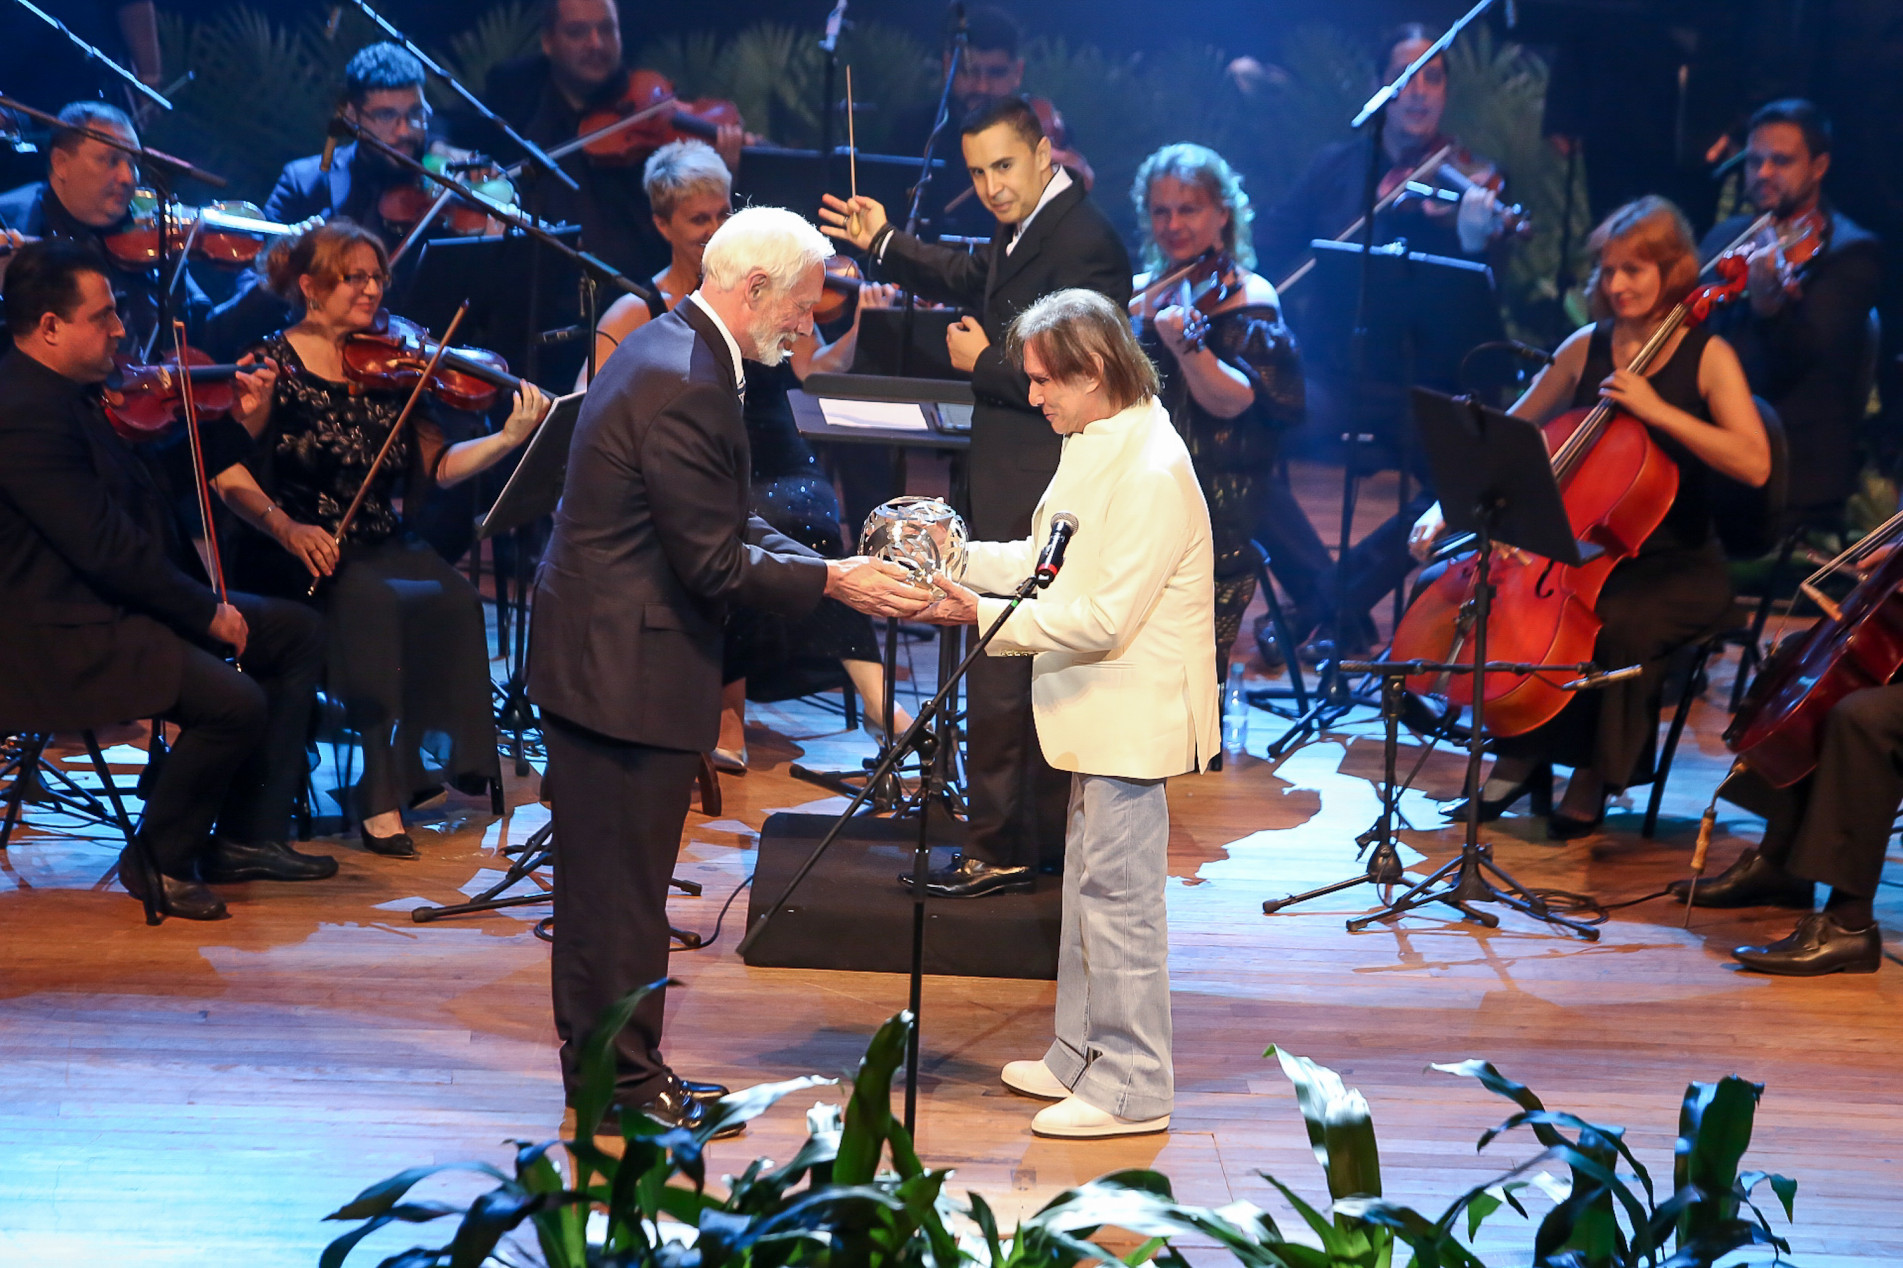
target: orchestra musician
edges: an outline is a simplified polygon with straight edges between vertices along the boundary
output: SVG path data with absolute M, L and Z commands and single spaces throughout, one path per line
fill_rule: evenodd
M 1153 152 L 1138 169 L 1132 194 L 1145 236 L 1143 255 L 1148 269 L 1133 280 L 1141 308 L 1133 314 L 1139 343 L 1161 373 L 1160 398 L 1189 451 L 1208 507 L 1215 543 L 1216 673 L 1225 677 L 1231 648 L 1255 591 L 1257 562 L 1250 542 L 1262 502 L 1272 496 L 1294 500 L 1287 481 L 1273 472 L 1279 433 L 1301 422 L 1304 400 L 1300 361 L 1272 284 L 1255 272 L 1250 230 L 1253 211 L 1239 175 L 1215 150 L 1180 142 Z M 1211 252 L 1217 253 L 1213 275 L 1197 279 L 1211 290 L 1202 300 L 1191 300 L 1190 278 L 1141 302 L 1145 287 Z
M 1588 239 L 1595 265 L 1587 284 L 1591 312 L 1599 319 L 1571 335 L 1509 412 L 1542 425 L 1563 411 L 1608 399 L 1641 422 L 1678 471 L 1677 493 L 1661 524 L 1633 556 L 1612 568 L 1595 610 L 1602 623 L 1592 659 L 1607 670 L 1642 665 L 1641 677 L 1575 695 L 1555 719 L 1523 735 L 1494 740 L 1497 761 L 1481 793 L 1481 821 L 1495 819 L 1522 796 L 1533 793 L 1536 810 L 1549 800 L 1553 765 L 1572 767 L 1563 803 L 1549 815 L 1548 836 L 1559 841 L 1588 835 L 1602 822 L 1606 793 L 1631 783 L 1657 732 L 1658 696 L 1670 654 L 1712 626 L 1733 602 L 1729 575 L 1713 522 L 1711 483 L 1720 476 L 1759 488 L 1771 475 L 1770 444 L 1735 353 L 1703 325 L 1675 331 L 1645 377 L 1627 368 L 1635 354 L 1697 282 L 1695 242 L 1680 210 L 1662 198 L 1647 196 L 1614 211 Z M 1446 530 L 1438 503 L 1413 526 L 1409 546 L 1424 561 Z
M 948 171 L 929 185 L 922 213 L 934 233 L 981 237 L 989 236 L 992 225 L 982 201 L 952 172 L 961 165 L 952 142 L 952 130 L 960 120 L 986 106 L 1021 95 L 1025 66 L 1018 23 L 996 5 L 954 6 L 948 13 L 940 79 L 950 70 L 958 10 L 965 12 L 966 46 L 952 81 L 948 126 L 934 141 L 931 157 L 944 160 Z M 897 132 L 908 152 L 923 154 L 931 134 L 938 103 L 936 97 L 899 121 Z M 1054 163 L 1075 173 L 1089 190 L 1094 184 L 1095 173 L 1082 153 L 1070 145 L 1068 135 L 1052 135 Z M 1061 116 L 1046 98 L 1028 98 L 1051 121 L 1046 130 L 1062 126 Z
M 1748 769 L 1727 781 L 1722 795 L 1767 819 L 1759 846 L 1745 851 L 1725 871 L 1707 883 L 1673 882 L 1672 893 L 1683 900 L 1689 888 L 1693 906 L 1712 908 L 1776 906 L 1806 909 L 1790 936 L 1766 944 L 1738 947 L 1733 954 L 1744 968 L 1776 975 L 1817 976 L 1838 972 L 1876 972 L 1884 952 L 1873 904 L 1903 791 L 1903 683 L 1858 689 L 1841 699 L 1824 718 L 1815 772 L 1787 789 L 1774 789 Z M 1829 887 L 1823 908 L 1812 912 L 1816 883 Z
M 527 139 L 546 150 L 577 137 L 585 114 L 615 105 L 628 85 L 617 0 L 542 0 L 540 53 L 496 65 L 485 82 L 484 100 Z M 641 278 L 669 265 L 669 245 L 656 233 L 643 188 L 641 163 L 594 162 L 577 153 L 560 161 L 581 187 L 579 195 L 543 177 L 531 197 L 543 219 L 580 224 L 583 247 L 626 275 Z M 737 170 L 744 133 L 738 125 L 722 125 L 715 146 L 731 171 Z M 524 181 L 536 178 L 525 168 Z
M 1795 517 L 1825 522 L 1840 518 L 1843 504 L 1855 490 L 1858 473 L 1858 433 L 1867 405 L 1875 354 L 1873 310 L 1882 284 L 1882 252 L 1878 240 L 1831 205 L 1821 190 L 1832 159 L 1830 120 L 1811 102 L 1787 98 L 1762 106 L 1750 119 L 1744 160 L 1748 197 L 1759 213 L 1771 212 L 1774 225 L 1750 248 L 1749 304 L 1731 306 L 1714 314 L 1714 326 L 1737 350 L 1752 390 L 1775 408 L 1789 438 L 1788 507 Z M 1716 225 L 1700 248 L 1706 259 L 1724 249 L 1748 227 L 1753 217 L 1742 213 Z M 1778 242 L 1800 235 L 1786 251 Z M 1801 235 L 1808 227 L 1815 236 L 1806 242 Z
M 777 531 L 828 558 L 841 557 L 844 535 L 837 497 L 797 427 L 787 393 L 814 370 L 842 371 L 851 364 L 861 310 L 890 300 L 889 288 L 863 285 L 849 330 L 828 344 L 817 331 L 800 335 L 786 361 L 776 368 L 749 362 L 744 368 L 747 387 L 743 408 L 751 458 L 750 511 Z M 884 731 L 885 671 L 870 620 L 836 601 L 823 599 L 810 615 L 797 621 L 741 607 L 730 614 L 725 643 L 720 737 L 712 753 L 716 769 L 738 774 L 746 771 L 745 712 L 749 678 L 787 671 L 802 661 L 838 661 L 865 706 L 868 728 Z M 605 312 L 597 326 L 596 361 L 599 366 L 636 329 L 669 311 L 699 285 L 706 244 L 732 214 L 731 174 L 714 148 L 690 138 L 669 143 L 651 155 L 644 167 L 645 193 L 657 228 L 673 252 L 669 268 L 653 276 L 655 302 L 625 295 Z M 898 731 L 911 723 L 902 711 L 894 711 Z
M 1450 163 L 1473 182 L 1457 203 L 1403 196 L 1376 214 L 1373 241 L 1378 246 L 1405 239 L 1409 250 L 1457 258 L 1491 256 L 1504 231 L 1495 184 L 1501 177 L 1494 163 L 1465 149 L 1441 129 L 1448 96 L 1448 69 L 1444 55 L 1427 63 L 1389 107 L 1382 140 L 1387 168 L 1379 182 L 1378 195 L 1392 195 L 1429 156 L 1451 146 Z M 1407 529 L 1433 500 L 1425 491 L 1351 549 L 1345 541 L 1346 595 L 1336 596 L 1336 563 L 1317 531 L 1291 500 L 1274 498 L 1264 505 L 1256 536 L 1269 552 L 1271 570 L 1290 598 L 1289 625 L 1298 641 L 1316 631 L 1332 636 L 1339 604 L 1343 654 L 1367 652 L 1376 637 L 1369 609 L 1404 580 L 1409 569 L 1406 542 Z M 1281 201 L 1257 220 L 1254 237 L 1259 267 L 1277 286 L 1301 263 L 1314 239 L 1336 239 L 1362 216 L 1370 142 L 1359 137 L 1324 148 Z M 1341 363 L 1348 351 L 1313 344 L 1304 350 L 1309 412 L 1321 436 L 1368 428 L 1356 411 L 1356 367 Z M 1386 34 L 1378 46 L 1376 62 L 1388 82 L 1426 51 L 1440 34 L 1420 23 L 1407 23 Z M 1274 664 L 1294 650 L 1276 647 L 1271 629 L 1263 629 L 1257 640 L 1265 659 Z M 1324 636 L 1310 647 L 1310 659 L 1328 659 L 1335 651 Z M 1284 296 L 1301 330 L 1302 290 Z M 1426 173 L 1422 183 L 1440 184 L 1435 173 Z
M 22 247 L 4 280 L 10 350 L 0 361 L 0 588 L 7 596 L 8 619 L 0 622 L 0 658 L 13 670 L 0 678 L 0 730 L 75 730 L 152 716 L 174 723 L 180 731 L 145 792 L 138 836 L 120 859 L 120 877 L 130 891 L 168 914 L 199 921 L 224 918 L 227 908 L 205 882 L 324 879 L 337 871 L 334 859 L 298 853 L 288 845 L 293 800 L 305 773 L 304 744 L 323 655 L 322 623 L 298 605 L 231 591 L 222 603 L 174 521 L 169 498 L 147 461 L 112 430 L 100 394 L 123 333 L 108 275 L 87 247 L 55 239 Z M 206 453 L 242 453 L 244 433 L 228 420 L 205 419 Z M 238 410 L 255 413 L 272 388 L 269 367 L 239 378 Z M 159 892 L 147 894 L 145 860 L 157 869 Z M 225 660 L 234 651 L 242 656 L 243 672 Z
M 405 522 L 431 488 L 468 480 L 523 443 L 547 412 L 547 397 L 524 382 L 500 431 L 451 445 L 420 402 L 374 479 L 369 469 L 409 396 L 408 390 L 354 383 L 344 364 L 344 344 L 376 323 L 388 282 L 387 257 L 380 237 L 340 217 L 274 245 L 265 269 L 278 296 L 302 309 L 300 321 L 265 340 L 260 351 L 280 367 L 273 393 L 246 423 L 259 442 L 248 462 L 220 471 L 214 483 L 227 505 L 256 532 L 243 533 L 233 555 L 235 573 L 262 592 L 303 600 L 318 577 L 318 599 L 329 631 L 328 686 L 360 740 L 364 764 L 354 804 L 365 849 L 394 857 L 417 856 L 402 813 L 451 786 L 469 794 L 501 787 L 481 600 L 475 589 Z M 360 488 L 365 496 L 340 545 L 333 538 Z M 436 757 L 434 772 L 423 760 L 427 749 Z
M 1072 173 L 1054 164 L 1051 144 L 1032 105 L 1019 97 L 985 105 L 962 123 L 961 146 L 973 188 L 996 220 L 991 242 L 978 254 L 921 241 L 892 223 L 883 204 L 863 194 L 846 201 L 828 194 L 820 214 L 823 231 L 868 252 L 884 276 L 929 299 L 960 304 L 974 312 L 946 330 L 953 367 L 970 373 L 975 399 L 969 455 L 972 533 L 986 540 L 1017 540 L 1029 534 L 1032 512 L 1060 457 L 1061 441 L 1028 402 L 1029 384 L 1022 369 L 1006 360 L 1000 343 L 1011 320 L 1037 300 L 1058 290 L 1082 286 L 1126 306 L 1131 296 L 1129 256 L 1117 232 Z M 929 889 L 936 896 L 968 897 L 1033 888 L 1035 868 L 1060 870 L 1068 786 L 1038 750 L 1031 706 L 1031 667 L 1021 659 L 979 658 L 968 675 L 968 838 L 960 861 L 933 874 Z
M 1012 542 L 971 542 L 963 581 L 936 580 L 946 594 L 922 615 L 930 621 L 990 629 L 1007 610 L 1005 599 L 1039 563 L 1054 517 L 1068 513 L 1077 525 L 1062 568 L 1035 600 L 1016 607 L 987 649 L 991 655 L 1033 657 L 1039 740 L 1050 762 L 1072 773 L 1054 1039 L 1042 1059 L 1010 1061 L 1000 1073 L 1007 1088 L 1053 1102 L 1031 1120 L 1035 1135 L 1096 1139 L 1166 1130 L 1174 1103 L 1166 902 L 1169 777 L 1203 771 L 1220 748 L 1214 653 L 1211 524 L 1187 448 L 1159 403 L 1156 371 L 1133 339 L 1126 312 L 1096 292 L 1074 289 L 1047 296 L 1020 315 L 1008 333 L 1010 356 L 1028 373 L 1030 401 L 1066 441 L 1060 464 L 1036 510 L 1033 533 Z
M 599 370 L 569 446 L 567 483 L 536 578 L 529 655 L 528 693 L 542 711 L 557 857 L 552 992 L 564 1080 L 571 1103 L 579 1092 L 583 1047 L 606 1006 L 668 975 L 667 890 L 700 757 L 717 739 L 724 614 L 735 603 L 800 615 L 829 595 L 869 614 L 908 618 L 923 609 L 931 594 L 907 586 L 894 565 L 820 558 L 748 514 L 743 359 L 774 367 L 811 326 L 831 245 L 801 217 L 777 208 L 751 207 L 734 214 L 707 242 L 702 285 L 667 313 L 636 328 Z M 724 1088 L 680 1080 L 661 1054 L 665 991 L 648 993 L 615 1041 L 617 1112 L 645 1113 L 671 1126 L 695 1127 Z

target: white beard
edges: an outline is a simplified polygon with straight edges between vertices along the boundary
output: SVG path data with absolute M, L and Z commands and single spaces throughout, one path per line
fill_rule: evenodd
M 778 333 L 772 320 L 761 319 L 749 328 L 750 339 L 757 351 L 753 359 L 770 368 L 782 364 L 789 356 L 797 336 Z

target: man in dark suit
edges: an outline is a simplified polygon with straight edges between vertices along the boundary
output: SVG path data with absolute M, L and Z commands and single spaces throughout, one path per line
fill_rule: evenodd
M 4 289 L 13 348 L 0 362 L 0 592 L 7 596 L 8 617 L 0 626 L 0 733 L 73 730 L 157 715 L 180 725 L 178 738 L 150 782 L 136 842 L 121 859 L 121 877 L 135 894 L 180 917 L 213 920 L 226 915 L 223 903 L 200 880 L 315 879 L 335 873 L 335 861 L 298 854 L 286 844 L 293 796 L 304 771 L 303 745 L 322 656 L 322 620 L 302 605 L 234 594 L 226 604 L 197 576 L 154 474 L 110 428 L 99 396 L 122 331 L 109 280 L 84 246 L 48 241 L 23 248 L 9 268 Z M 258 410 L 270 393 L 268 381 L 255 377 L 243 384 L 242 408 Z M 221 658 L 226 647 L 243 655 L 243 673 Z M 149 891 L 146 862 L 158 870 L 158 892 Z
M 998 222 L 990 246 L 976 254 L 923 242 L 893 225 L 881 203 L 862 195 L 848 201 L 827 194 L 821 214 L 825 232 L 867 251 L 887 277 L 924 296 L 977 310 L 946 332 L 952 364 L 971 374 L 975 397 L 970 449 L 971 529 L 976 540 L 1016 540 L 1030 535 L 1033 509 L 1056 469 L 1063 444 L 1040 412 L 1028 404 L 1028 377 L 1004 356 L 1003 335 L 1013 319 L 1041 297 L 1066 288 L 1094 289 L 1122 305 L 1130 299 L 1132 272 L 1127 250 L 1104 214 L 1090 201 L 1081 181 L 1052 161 L 1051 146 L 1031 105 L 1016 96 L 982 106 L 962 124 L 961 150 L 976 193 Z M 980 657 L 968 676 L 967 841 L 960 861 L 933 874 L 928 888 L 936 896 L 967 897 L 1032 888 L 1036 869 L 1061 870 L 1069 777 L 1048 767 L 1039 748 L 1032 714 L 1029 659 Z
M 1882 252 L 1878 239 L 1829 205 L 1820 188 L 1830 165 L 1831 127 L 1823 112 L 1807 101 L 1786 98 L 1761 107 L 1751 118 L 1744 161 L 1749 198 L 1759 212 L 1771 212 L 1780 239 L 1810 220 L 1822 222 L 1822 246 L 1788 279 L 1779 269 L 1779 251 L 1760 242 L 1749 254 L 1748 303 L 1725 306 L 1714 313 L 1712 328 L 1735 346 L 1753 392 L 1773 405 L 1789 439 L 1788 505 L 1794 515 L 1816 519 L 1836 519 L 1856 486 L 1859 462 L 1858 431 L 1867 405 L 1876 358 L 1873 316 L 1882 282 Z M 1708 257 L 1738 238 L 1754 216 L 1742 213 L 1715 226 L 1700 252 Z
M 668 967 L 667 891 L 699 756 L 717 742 L 724 619 L 733 604 L 802 616 L 826 594 L 874 615 L 907 616 L 923 609 L 930 595 L 904 585 L 898 568 L 857 560 L 827 561 L 749 516 L 749 446 L 741 409 L 745 358 L 777 366 L 812 324 L 830 245 L 800 217 L 777 208 L 749 208 L 734 215 L 707 244 L 702 288 L 619 344 L 594 380 L 570 445 L 567 481 L 536 580 L 527 688 L 543 715 L 557 854 L 552 992 L 565 1081 L 573 1100 L 581 1050 L 603 1009 L 633 989 L 666 978 Z M 680 1080 L 661 1056 L 664 992 L 649 994 L 619 1038 L 616 1104 L 670 1124 L 691 1126 L 703 1118 L 702 1100 L 726 1089 Z

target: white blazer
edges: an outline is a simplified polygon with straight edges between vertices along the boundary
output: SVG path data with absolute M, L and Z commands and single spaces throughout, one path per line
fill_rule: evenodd
M 1033 654 L 1033 714 L 1044 756 L 1057 769 L 1135 779 L 1162 778 L 1202 769 L 1219 750 L 1220 726 L 1214 658 L 1213 553 L 1209 515 L 1188 453 L 1161 404 L 1152 397 L 1064 438 L 1061 461 L 1034 514 L 1032 538 L 1015 542 L 970 544 L 964 581 L 983 593 L 1008 594 L 1032 571 L 1055 514 L 1068 511 L 1079 520 L 1061 572 L 1048 589 L 1022 604 L 989 646 L 990 654 Z M 1009 600 L 985 597 L 979 603 L 979 630 L 989 629 Z

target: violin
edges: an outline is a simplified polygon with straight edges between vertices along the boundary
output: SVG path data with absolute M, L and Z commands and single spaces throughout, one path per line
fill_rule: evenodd
M 655 70 L 639 69 L 625 72 L 621 93 L 611 102 L 585 113 L 578 124 L 578 138 L 590 138 L 580 148 L 594 163 L 611 166 L 627 165 L 642 161 L 655 150 L 672 141 L 691 138 L 713 143 L 721 126 L 742 124 L 738 108 L 730 101 L 707 98 L 685 101 L 678 100 L 672 82 Z M 648 116 L 622 127 L 614 126 L 643 111 Z M 673 110 L 659 108 L 671 102 Z
M 856 308 L 864 276 L 855 261 L 845 255 L 834 255 L 826 259 L 824 284 L 821 297 L 812 314 L 815 323 L 824 324 L 834 322 L 848 315 Z
M 211 357 L 195 348 L 186 348 L 187 366 L 181 374 L 175 352 L 152 364 L 141 364 L 124 357 L 117 358 L 113 374 L 107 379 L 102 396 L 109 421 L 121 438 L 134 444 L 160 439 L 185 417 L 187 383 L 197 411 L 217 414 L 229 411 L 236 401 L 232 380 L 238 374 L 254 371 L 260 367 L 212 363 Z
M 1601 553 L 1576 568 L 1516 550 L 1494 561 L 1490 571 L 1495 592 L 1487 635 L 1491 658 L 1531 664 L 1581 663 L 1590 659 L 1602 623 L 1594 610 L 1607 577 L 1618 563 L 1636 552 L 1667 515 L 1678 491 L 1678 470 L 1642 422 L 1603 398 L 1594 405 L 1562 413 L 1544 426 L 1553 468 L 1575 538 L 1601 547 Z M 1472 635 L 1476 558 L 1455 559 L 1406 612 L 1396 629 L 1390 655 L 1396 660 L 1459 661 Z M 1557 715 L 1572 697 L 1557 681 L 1500 672 L 1482 675 L 1488 730 L 1499 736 L 1528 733 Z M 1748 269 L 1743 255 L 1733 253 L 1716 262 L 1718 281 L 1696 289 L 1675 306 L 1634 357 L 1628 369 L 1643 375 L 1655 364 L 1677 331 L 1704 321 L 1715 308 L 1744 294 Z M 1463 705 L 1472 704 L 1473 677 L 1424 674 L 1408 678 L 1408 689 Z M 1461 548 L 1450 542 L 1441 557 Z
M 506 360 L 491 351 L 473 348 L 444 348 L 440 353 L 425 327 L 384 310 L 370 329 L 347 335 L 342 348 L 343 367 L 349 381 L 361 389 L 379 391 L 413 391 L 420 382 L 431 397 L 449 407 L 474 412 L 486 412 L 494 403 L 499 392 L 519 390 L 522 380 L 508 373 Z
M 318 222 L 317 217 L 294 225 L 269 221 L 255 204 L 238 201 L 217 202 L 198 208 L 175 203 L 166 206 L 167 250 L 161 251 L 158 200 L 153 190 L 139 188 L 132 197 L 129 221 L 119 230 L 103 237 L 104 246 L 116 263 L 131 269 L 151 268 L 166 254 L 182 254 L 227 268 L 242 268 L 254 265 L 269 241 L 298 234 Z
M 1793 300 L 1801 298 L 1803 282 L 1811 264 L 1827 248 L 1830 231 L 1830 218 L 1818 208 L 1790 218 L 1781 227 L 1771 215 L 1763 216 L 1752 226 L 1755 230 L 1745 243 L 1752 250 L 1770 250 L 1779 284 L 1786 296 Z
M 445 196 L 447 192 L 419 177 L 388 187 L 378 198 L 378 214 L 385 223 L 399 232 L 410 232 L 432 216 L 452 235 L 466 237 L 499 235 L 505 227 L 485 209 L 460 197 Z M 517 196 L 513 183 L 503 169 L 487 157 L 446 146 L 433 145 L 421 160 L 424 167 L 439 174 L 454 174 L 481 195 L 499 205 L 514 209 Z
M 1396 205 L 1415 199 L 1427 202 L 1458 204 L 1469 189 L 1483 187 L 1498 193 L 1505 183 L 1498 170 L 1488 165 L 1479 176 L 1469 175 L 1451 161 L 1440 164 L 1432 174 L 1437 184 L 1411 179 L 1404 181 Z M 1527 238 L 1535 227 L 1522 205 L 1499 203 L 1492 210 L 1492 231 L 1494 235 Z
M 1128 305 L 1132 318 L 1151 321 L 1163 307 L 1181 307 L 1185 314 L 1184 338 L 1190 350 L 1199 351 L 1205 347 L 1210 322 L 1242 289 L 1240 271 L 1233 256 L 1221 247 L 1210 247 L 1189 261 L 1166 270 L 1134 295 Z

